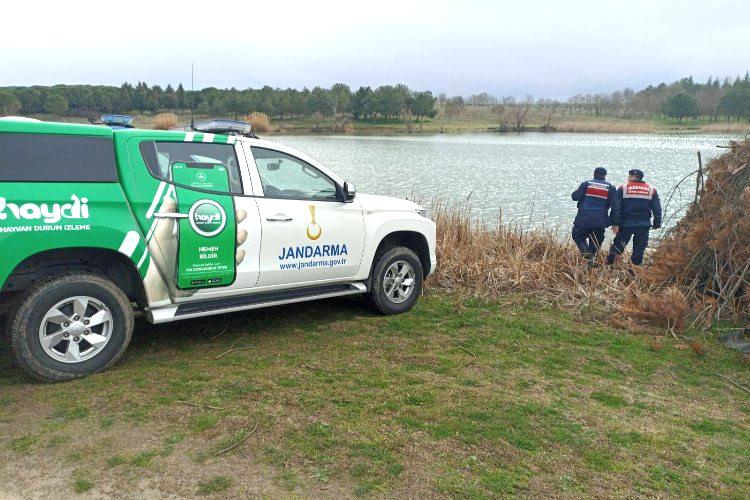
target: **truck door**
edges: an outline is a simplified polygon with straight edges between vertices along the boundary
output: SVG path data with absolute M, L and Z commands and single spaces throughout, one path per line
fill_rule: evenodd
M 127 141 L 132 178 L 123 181 L 133 206 L 146 238 L 153 265 L 148 272 L 158 272 L 167 284 L 171 295 L 178 301 L 195 300 L 202 297 L 229 295 L 257 285 L 260 229 L 257 205 L 252 197 L 244 196 L 244 186 L 249 184 L 245 159 L 235 153 L 236 144 L 226 142 L 229 138 L 207 134 L 181 134 L 184 140 L 165 140 L 163 132 L 155 137 L 132 137 Z M 148 274 L 145 283 L 149 285 Z
M 352 203 L 344 203 L 340 198 L 336 183 L 321 171 L 305 161 L 277 150 L 253 146 L 249 149 L 254 159 L 262 188 L 262 195 L 257 198 L 263 234 L 263 240 L 261 245 L 259 286 L 298 285 L 319 282 L 352 279 L 359 269 L 363 253 L 365 233 L 363 213 L 359 201 L 355 199 Z

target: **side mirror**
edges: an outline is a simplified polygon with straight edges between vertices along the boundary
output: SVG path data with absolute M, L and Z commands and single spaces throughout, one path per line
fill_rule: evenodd
M 356 189 L 354 185 L 348 182 L 344 182 L 343 188 L 343 192 L 344 202 L 351 203 L 354 199 L 356 195 Z

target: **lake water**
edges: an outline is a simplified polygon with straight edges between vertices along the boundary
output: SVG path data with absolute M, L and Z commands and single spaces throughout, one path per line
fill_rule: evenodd
M 354 184 L 362 192 L 421 199 L 427 207 L 432 198 L 459 203 L 468 199 L 475 218 L 493 224 L 502 210 L 503 221 L 520 223 L 525 227 L 554 227 L 563 234 L 568 232 L 576 212 L 576 205 L 569 196 L 581 181 L 591 178 L 594 167 L 603 166 L 609 171 L 608 180 L 618 185 L 624 181 L 630 168 L 639 168 L 646 173 L 646 180 L 657 188 L 666 208 L 665 221 L 693 198 L 694 182 L 686 182 L 667 207 L 667 199 L 675 186 L 684 176 L 697 169 L 697 151 L 701 151 L 704 162 L 724 151 L 716 147 L 738 138 L 727 135 L 667 135 L 532 133 L 499 135 L 485 134 L 409 136 L 273 136 L 273 140 L 301 150 L 320 161 Z

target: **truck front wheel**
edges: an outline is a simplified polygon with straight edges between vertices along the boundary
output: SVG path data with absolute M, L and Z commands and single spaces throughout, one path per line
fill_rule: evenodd
M 416 302 L 421 292 L 423 279 L 423 270 L 418 256 L 411 250 L 405 247 L 395 247 L 381 254 L 376 261 L 372 271 L 370 283 L 369 300 L 372 306 L 381 313 L 388 315 L 403 313 L 411 309 Z
M 126 350 L 132 336 L 134 320 L 133 308 L 124 292 L 108 279 L 92 274 L 82 273 L 74 275 L 68 275 L 43 282 L 28 292 L 20 301 L 9 322 L 9 332 L 14 356 L 18 364 L 31 376 L 42 381 L 62 381 L 83 377 L 92 373 L 104 370 L 116 362 Z

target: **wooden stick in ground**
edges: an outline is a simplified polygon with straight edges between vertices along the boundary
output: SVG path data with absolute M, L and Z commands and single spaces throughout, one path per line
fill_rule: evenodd
M 236 448 L 246 441 L 251 435 L 255 433 L 258 428 L 257 422 L 255 426 L 251 431 L 246 434 L 240 439 L 234 443 L 219 451 L 214 454 L 215 457 L 219 456 L 232 450 Z
M 229 328 L 229 326 L 227 326 L 217 334 L 208 338 L 209 342 L 211 340 L 213 340 L 224 334 Z
M 206 404 L 190 402 L 186 401 L 179 400 L 175 401 L 175 402 L 180 404 L 193 406 L 200 407 L 217 410 L 221 410 L 225 409 L 223 407 L 219 407 Z
M 703 167 L 701 153 L 700 151 L 697 152 L 698 164 L 698 169 L 696 177 L 696 181 L 694 201 L 694 205 L 698 205 L 700 195 L 701 191 L 701 187 L 703 175 Z
M 736 387 L 750 394 L 750 388 L 749 388 L 738 383 L 732 379 L 719 373 L 715 373 L 715 375 L 727 381 Z
M 470 350 L 459 345 L 458 348 L 468 353 L 474 357 L 475 358 L 477 358 L 477 355 L 473 352 Z
M 241 351 L 246 350 L 254 349 L 257 347 L 241 347 L 239 348 L 231 348 L 228 350 L 218 355 L 215 359 L 219 359 L 233 352 Z

